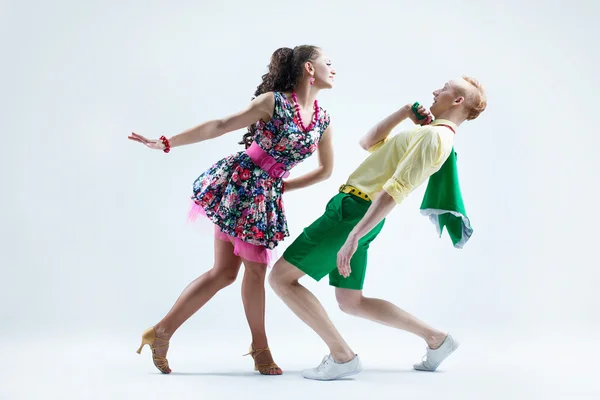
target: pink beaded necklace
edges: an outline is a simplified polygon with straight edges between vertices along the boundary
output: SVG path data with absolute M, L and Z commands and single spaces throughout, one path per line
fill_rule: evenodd
M 314 115 L 313 120 L 308 127 L 304 126 L 300 112 L 300 107 L 297 101 L 297 97 L 295 92 L 292 92 L 292 97 L 298 121 L 301 128 L 304 132 L 308 132 L 312 130 L 319 118 L 319 108 L 317 99 L 314 102 Z

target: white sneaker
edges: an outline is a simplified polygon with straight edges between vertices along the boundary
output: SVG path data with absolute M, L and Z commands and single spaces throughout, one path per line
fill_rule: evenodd
M 357 354 L 352 360 L 345 363 L 339 363 L 335 362 L 332 356 L 329 355 L 324 357 L 321 363 L 318 367 L 310 369 L 306 369 L 301 372 L 304 378 L 309 379 L 325 381 L 338 379 L 357 374 L 362 371 L 362 364 Z
M 449 334 L 440 347 L 434 350 L 430 348 L 427 348 L 427 352 L 423 359 L 420 363 L 412 365 L 414 369 L 420 371 L 427 371 L 431 372 L 435 371 L 442 362 L 459 347 L 459 343 L 453 339 Z

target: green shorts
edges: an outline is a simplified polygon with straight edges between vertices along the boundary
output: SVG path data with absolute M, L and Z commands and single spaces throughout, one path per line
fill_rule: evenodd
M 339 193 L 330 200 L 323 215 L 306 228 L 303 232 L 286 250 L 283 255 L 284 259 L 317 281 L 329 274 L 329 285 L 337 287 L 358 290 L 362 290 L 367 266 L 367 255 L 369 246 L 382 229 L 385 219 L 359 240 L 357 249 L 351 260 L 351 275 L 346 278 L 339 274 L 337 267 L 337 254 L 345 242 L 349 234 L 367 212 L 371 202 L 349 194 Z

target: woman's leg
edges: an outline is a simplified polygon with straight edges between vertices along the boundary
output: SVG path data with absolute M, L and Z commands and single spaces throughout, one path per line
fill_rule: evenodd
M 242 285 L 242 297 L 245 311 L 251 332 L 252 338 L 252 348 L 257 351 L 255 354 L 255 362 L 261 374 L 270 375 L 278 375 L 282 374 L 282 370 L 274 364 L 270 350 L 260 350 L 268 348 L 268 344 L 265 327 L 265 280 L 267 265 L 260 263 L 252 262 L 244 260 L 245 270 Z
M 154 327 L 157 337 L 164 341 L 168 341 L 176 330 L 205 304 L 220 290 L 234 282 L 238 274 L 241 263 L 241 259 L 233 253 L 233 245 L 228 241 L 219 240 L 215 238 L 214 247 L 214 265 L 212 269 L 206 272 L 189 284 L 181 294 L 171 309 L 163 319 Z M 166 357 L 168 346 L 156 348 L 156 354 L 162 357 Z

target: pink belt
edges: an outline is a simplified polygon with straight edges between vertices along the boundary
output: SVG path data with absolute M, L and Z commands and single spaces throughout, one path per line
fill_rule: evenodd
M 268 173 L 273 178 L 286 178 L 291 174 L 285 168 L 285 164 L 277 162 L 274 158 L 264 151 L 256 142 L 252 142 L 251 146 L 246 150 L 246 152 L 255 164 Z

